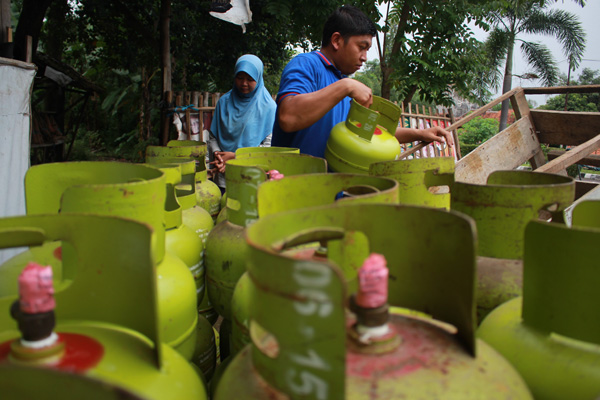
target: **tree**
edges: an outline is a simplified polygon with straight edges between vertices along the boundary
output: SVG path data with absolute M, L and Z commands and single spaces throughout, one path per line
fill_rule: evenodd
M 540 109 L 551 110 L 565 110 L 565 104 L 567 104 L 567 111 L 596 112 L 600 112 L 600 93 L 573 93 L 568 95 L 568 103 L 566 100 L 566 95 L 562 94 L 551 98 L 547 101 L 545 105 L 539 107 Z M 570 84 L 577 85 L 600 85 L 600 71 L 598 70 L 594 71 L 585 67 L 578 79 L 574 79 Z M 562 76 L 561 81 L 566 83 L 566 77 Z
M 523 40 L 519 36 L 524 33 L 545 35 L 555 37 L 562 45 L 565 56 L 577 66 L 583 54 L 585 46 L 585 34 L 576 16 L 563 10 L 549 10 L 547 6 L 556 1 L 532 0 L 503 0 L 500 8 L 491 11 L 490 17 L 493 28 L 486 42 L 491 65 L 497 68 L 504 62 L 505 64 L 502 93 L 510 91 L 512 87 L 513 67 L 513 56 L 515 44 L 520 41 L 522 51 L 528 64 L 533 68 L 533 73 L 527 74 L 527 77 L 540 79 L 544 85 L 551 86 L 557 82 L 558 74 L 558 69 L 549 49 L 542 44 Z M 509 99 L 503 102 L 499 130 L 506 129 Z M 584 5 L 584 0 L 578 0 L 579 4 Z
M 471 72 L 479 67 L 477 48 L 478 42 L 465 22 L 475 18 L 477 24 L 483 26 L 483 16 L 478 13 L 481 8 L 474 7 L 481 1 L 472 0 L 440 1 L 401 0 L 389 1 L 377 0 L 378 5 L 386 5 L 385 20 L 380 28 L 384 35 L 382 43 L 377 36 L 377 42 L 382 78 L 382 97 L 389 98 L 392 86 L 398 90 L 403 101 L 409 102 L 418 90 L 423 99 L 434 103 L 448 105 L 452 104 L 451 94 L 454 89 L 463 95 L 469 93 L 469 83 L 474 82 Z

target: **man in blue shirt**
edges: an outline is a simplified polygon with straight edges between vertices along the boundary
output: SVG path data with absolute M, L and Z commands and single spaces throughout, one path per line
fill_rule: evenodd
M 367 59 L 367 53 L 377 32 L 376 28 L 372 21 L 355 6 L 342 6 L 332 13 L 325 24 L 321 50 L 298 55 L 292 59 L 284 69 L 276 102 L 278 106 L 273 132 L 272 146 L 299 148 L 301 153 L 323 158 L 330 132 L 334 125 L 345 120 L 349 111 L 351 99 L 368 108 L 372 103 L 372 93 L 370 88 L 356 80 L 346 77 L 357 71 Z M 420 140 L 425 142 L 438 141 L 452 145 L 452 135 L 438 126 L 426 129 L 399 128 L 395 131 L 395 136 L 400 143 L 412 142 Z

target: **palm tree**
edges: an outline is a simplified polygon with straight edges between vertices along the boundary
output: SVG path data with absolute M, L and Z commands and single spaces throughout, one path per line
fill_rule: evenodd
M 505 6 L 501 10 L 492 12 L 490 17 L 493 28 L 486 42 L 486 47 L 495 71 L 499 71 L 499 67 L 505 60 L 505 67 L 502 92 L 505 93 L 511 90 L 513 73 L 513 55 L 516 42 L 520 42 L 522 51 L 528 64 L 533 68 L 533 73 L 528 73 L 527 77 L 539 78 L 546 86 L 555 85 L 558 79 L 558 69 L 550 50 L 543 44 L 523 40 L 518 36 L 524 33 L 552 36 L 559 40 L 563 47 L 564 54 L 573 64 L 573 68 L 576 68 L 583 54 L 585 46 L 585 34 L 578 19 L 574 14 L 561 10 L 547 10 L 548 6 L 556 1 L 532 0 L 509 0 L 504 2 Z M 507 123 L 509 101 L 503 101 L 499 131 L 505 130 Z M 575 0 L 581 6 L 585 6 L 585 0 Z

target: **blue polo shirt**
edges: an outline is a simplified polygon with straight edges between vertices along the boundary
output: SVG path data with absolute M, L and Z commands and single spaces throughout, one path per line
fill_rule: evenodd
M 293 95 L 311 93 L 319 90 L 346 77 L 319 51 L 300 54 L 294 57 L 287 65 L 282 74 L 279 90 L 276 101 L 278 105 L 283 98 Z M 350 109 L 351 97 L 346 97 L 319 120 L 308 128 L 294 132 L 284 132 L 279 126 L 277 117 L 275 121 L 273 131 L 272 146 L 299 148 L 301 153 L 308 154 L 318 157 L 324 157 L 325 148 L 332 127 L 341 121 L 345 121 Z

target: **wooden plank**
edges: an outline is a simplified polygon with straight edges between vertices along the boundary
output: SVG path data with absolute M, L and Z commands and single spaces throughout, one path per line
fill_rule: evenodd
M 525 88 L 524 90 L 525 94 L 555 94 L 578 93 L 600 93 L 600 85 L 581 85 L 577 86 L 569 86 L 547 87 Z
M 536 169 L 535 172 L 540 172 L 555 173 L 560 171 L 575 163 L 589 155 L 596 150 L 600 148 L 600 134 L 595 137 L 580 145 L 566 152 L 559 157 Z
M 200 106 L 200 99 L 201 95 L 199 91 L 193 91 L 192 94 L 192 103 L 196 109 Z M 203 123 L 203 111 L 199 110 L 200 111 L 197 111 L 198 118 L 199 134 L 201 135 L 204 128 Z
M 470 153 L 458 161 L 455 168 L 455 180 L 458 181 L 479 184 L 485 184 L 490 173 L 497 170 L 509 170 L 514 169 L 528 160 L 539 151 L 540 145 L 531 125 L 529 117 L 524 117 L 519 120 L 478 147 Z
M 520 119 L 525 116 L 530 117 L 531 113 L 524 91 L 520 91 L 510 98 L 512 106 L 515 113 L 516 120 Z M 535 169 L 545 164 L 546 160 L 541 147 L 540 147 L 539 151 L 530 158 L 529 161 L 533 169 Z M 530 118 L 530 122 L 535 133 L 537 131 L 534 121 Z
M 579 161 L 578 164 L 587 165 L 598 167 L 600 167 L 600 155 L 590 154 L 584 158 Z M 565 153 L 565 150 L 552 150 L 548 152 L 548 160 L 550 161 L 555 159 L 559 157 Z
M 600 134 L 600 113 L 586 112 L 573 112 L 542 110 L 531 110 L 531 115 L 538 133 L 539 142 L 551 145 L 563 145 L 576 146 L 581 144 Z
M 17 67 L 29 70 L 33 70 L 37 69 L 36 65 L 18 60 L 5 58 L 0 57 L 0 65 Z

